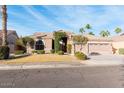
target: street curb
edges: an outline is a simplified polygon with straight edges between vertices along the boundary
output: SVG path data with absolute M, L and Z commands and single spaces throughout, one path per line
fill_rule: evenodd
M 0 70 L 16 70 L 29 69 L 36 69 L 49 68 L 65 68 L 78 67 L 96 67 L 100 66 L 98 67 L 107 66 L 115 66 L 124 65 L 124 64 L 93 64 L 81 63 L 80 65 L 78 64 L 79 65 L 73 64 L 74 65 L 70 64 L 49 64 L 51 65 L 47 64 L 43 65 L 45 64 L 36 65 L 38 64 L 34 65 L 30 64 L 32 65 L 27 64 L 29 65 L 22 64 L 24 65 L 14 65 L 16 66 L 12 65 L 2 65 L 0 66 Z

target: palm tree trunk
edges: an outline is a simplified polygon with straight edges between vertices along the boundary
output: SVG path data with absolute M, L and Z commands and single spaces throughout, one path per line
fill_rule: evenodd
M 3 33 L 2 42 L 2 46 L 6 46 L 7 44 L 7 10 L 6 5 L 2 5 L 2 35 Z

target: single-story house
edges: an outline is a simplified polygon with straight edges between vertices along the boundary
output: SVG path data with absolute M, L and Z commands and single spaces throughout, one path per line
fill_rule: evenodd
M 15 49 L 16 40 L 19 38 L 16 32 L 17 31 L 12 30 L 8 30 L 7 35 L 7 42 L 10 49 L 10 53 L 12 53 L 16 50 Z M 0 29 L 0 45 L 2 45 L 2 31 Z
M 72 54 L 74 54 L 74 50 L 75 49 L 75 51 L 81 51 L 85 53 L 86 54 L 94 53 L 95 51 L 95 53 L 104 54 L 114 54 L 113 49 L 117 50 L 116 52 L 115 50 L 116 54 L 119 48 L 124 48 L 124 35 L 122 34 L 117 36 L 109 37 L 99 37 L 91 35 L 86 35 L 84 36 L 88 38 L 88 41 L 86 45 L 83 45 L 81 48 L 81 44 L 77 44 L 76 43 L 75 48 L 74 48 L 73 40 L 72 39 L 75 34 L 73 32 L 65 31 L 63 32 L 66 32 L 67 36 L 68 37 L 64 37 L 62 40 L 62 42 L 65 44 L 62 44 L 62 50 L 65 52 L 67 52 L 67 44 L 72 44 Z M 41 50 L 43 49 L 48 52 L 53 49 L 54 49 L 54 39 L 53 32 L 45 33 L 41 32 L 37 32 L 30 36 L 30 37 L 34 38 L 35 42 L 34 47 L 30 48 L 32 47 L 27 46 L 27 50 L 30 54 L 32 50 Z M 64 30 L 60 30 L 58 31 L 62 31 Z

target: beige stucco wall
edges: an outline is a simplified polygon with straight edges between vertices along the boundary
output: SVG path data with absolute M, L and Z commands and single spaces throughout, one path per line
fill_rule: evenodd
M 121 42 L 112 42 L 113 47 L 116 49 L 117 49 L 116 54 L 118 54 L 118 49 L 120 48 L 124 48 L 124 41 L 119 41 Z
M 45 51 L 48 52 L 52 49 L 52 39 L 48 38 L 44 38 L 43 40 L 45 43 Z

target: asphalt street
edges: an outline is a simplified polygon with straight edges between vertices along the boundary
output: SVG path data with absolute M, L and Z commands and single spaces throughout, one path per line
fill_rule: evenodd
M 101 88 L 116 88 L 124 87 L 124 66 L 122 65 L 114 65 L 112 66 L 88 66 L 90 67 L 82 66 L 75 67 L 51 68 L 47 68 L 33 69 L 7 70 L 0 70 L 0 87 L 6 88 L 10 87 L 21 88 Z

